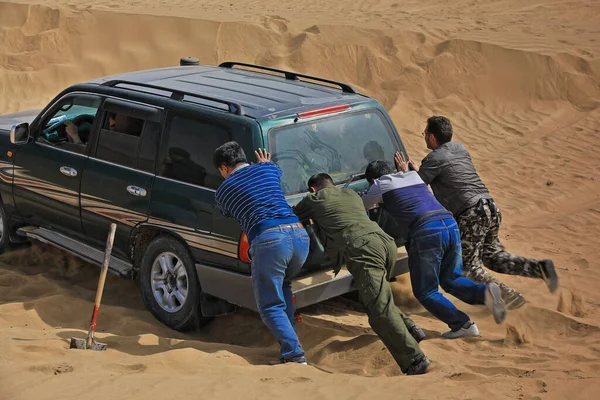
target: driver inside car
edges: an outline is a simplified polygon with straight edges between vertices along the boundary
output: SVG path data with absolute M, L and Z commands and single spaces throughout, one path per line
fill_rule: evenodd
M 67 134 L 70 141 L 74 144 L 76 144 L 85 145 L 79 136 L 79 131 L 78 126 L 71 122 L 72 121 L 68 121 L 66 122 L 65 123 L 65 130 Z
M 79 135 L 79 127 L 70 121 L 66 121 L 65 124 L 65 130 L 70 140 L 74 144 L 85 145 L 86 143 L 82 141 Z M 120 116 L 115 113 L 108 113 L 108 129 L 113 131 L 117 130 L 117 123 L 119 119 L 127 119 L 127 116 Z

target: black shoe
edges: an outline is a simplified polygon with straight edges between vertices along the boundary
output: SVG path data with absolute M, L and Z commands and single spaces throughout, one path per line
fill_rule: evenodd
M 558 287 L 558 277 L 554 265 L 553 261 L 549 260 L 543 260 L 540 264 L 541 271 L 542 275 L 542 278 L 547 285 L 551 293 L 555 292 Z
M 430 360 L 425 356 L 423 356 L 423 357 L 414 362 L 406 371 L 405 374 L 408 375 L 419 375 L 424 374 L 426 373 L 428 368 L 431 364 Z
M 417 341 L 417 343 L 421 342 L 426 336 L 423 330 L 417 325 L 414 325 L 408 328 L 409 332 L 413 338 Z

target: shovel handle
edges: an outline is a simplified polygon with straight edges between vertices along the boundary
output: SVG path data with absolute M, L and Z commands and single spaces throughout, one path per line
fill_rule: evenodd
M 113 245 L 116 228 L 116 224 L 111 222 L 110 229 L 106 243 L 105 254 L 104 260 L 100 275 L 96 294 L 94 307 L 90 325 L 90 328 L 88 336 L 88 348 L 92 341 L 96 328 L 96 323 L 104 287 L 106 278 Z

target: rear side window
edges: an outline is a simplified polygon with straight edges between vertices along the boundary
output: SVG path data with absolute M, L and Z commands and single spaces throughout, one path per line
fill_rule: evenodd
M 162 155 L 159 175 L 168 178 L 213 189 L 217 189 L 223 180 L 218 171 L 212 164 L 213 152 L 219 146 L 231 140 L 231 136 L 226 128 L 214 123 L 185 116 L 176 115 L 171 118 L 168 130 L 168 139 Z
M 302 123 L 298 123 L 270 130 L 268 136 L 269 147 L 272 154 L 272 158 L 283 170 L 282 184 L 285 194 L 293 194 L 306 191 L 308 179 L 314 174 L 325 172 L 332 176 L 336 184 L 341 184 L 350 179 L 352 175 L 364 173 L 369 162 L 376 160 L 385 160 L 393 164 L 395 150 L 399 150 L 398 143 L 388 122 L 378 110 L 372 109 L 351 113 L 346 113 Z
M 96 157 L 102 160 L 133 168 L 135 164 L 140 137 L 144 127 L 144 120 L 116 113 L 107 112 L 103 127 L 100 132 L 96 153 Z

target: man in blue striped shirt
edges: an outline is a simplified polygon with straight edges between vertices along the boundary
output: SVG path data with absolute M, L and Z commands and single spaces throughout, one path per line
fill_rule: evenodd
M 290 281 L 300 270 L 308 255 L 309 249 L 309 237 L 299 220 L 287 203 L 281 185 L 282 170 L 275 164 L 271 162 L 271 155 L 265 150 L 259 149 L 255 154 L 258 164 L 249 165 L 242 147 L 236 142 L 228 142 L 216 149 L 214 153 L 213 163 L 225 180 L 219 187 L 215 196 L 216 202 L 226 216 L 232 217 L 240 224 L 250 243 L 251 272 L 255 298 L 261 318 L 276 338 L 280 344 L 281 362 L 307 363 L 304 353 L 294 329 L 294 308 Z

